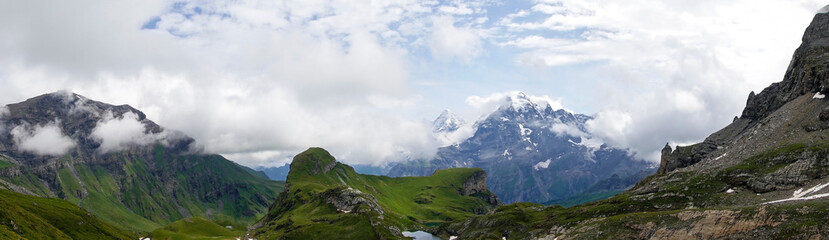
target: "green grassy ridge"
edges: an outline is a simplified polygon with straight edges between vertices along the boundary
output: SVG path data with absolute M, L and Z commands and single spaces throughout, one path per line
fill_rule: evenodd
M 101 221 L 86 211 L 73 204 L 61 199 L 36 197 L 17 193 L 5 190 L 0 190 L 0 238 L 5 239 L 137 239 L 137 236 L 130 232 L 122 230 Z
M 404 230 L 409 229 L 422 229 L 435 224 L 468 218 L 478 212 L 485 211 L 492 206 L 476 196 L 461 196 L 460 190 L 464 182 L 474 174 L 483 171 L 479 169 L 448 169 L 436 171 L 432 176 L 391 178 L 386 176 L 364 175 L 356 173 L 350 166 L 338 163 L 328 152 L 320 148 L 311 148 L 295 157 L 291 165 L 291 169 L 287 179 L 287 187 L 271 208 L 270 213 L 259 223 L 263 226 L 256 230 L 256 236 L 264 239 L 313 237 L 317 238 L 358 239 L 397 238 L 388 229 L 392 227 Z M 358 191 L 368 198 L 374 197 L 385 213 L 381 216 L 374 211 L 343 213 L 323 201 L 321 196 L 341 191 Z M 372 220 L 379 225 L 372 227 Z
M 23 174 L 11 178 L 3 177 L 5 181 L 25 188 L 40 196 L 53 196 L 62 198 L 87 210 L 103 221 L 122 228 L 136 232 L 149 232 L 175 221 L 193 216 L 204 216 L 214 220 L 226 221 L 246 226 L 258 220 L 266 214 L 269 206 L 284 187 L 284 182 L 273 181 L 252 174 L 249 170 L 218 155 L 177 154 L 159 145 L 151 149 L 114 153 L 107 156 L 102 160 L 87 161 L 66 157 L 64 166 L 54 172 L 54 179 L 50 181 L 48 173 L 43 180 L 19 165 Z
M 237 226 L 221 224 L 202 217 L 192 217 L 176 221 L 168 225 L 153 231 L 149 236 L 151 239 L 174 240 L 201 240 L 224 239 L 235 239 L 238 237 L 243 237 L 246 233 L 246 227 L 235 225 Z M 230 226 L 233 228 L 228 228 L 225 226 Z

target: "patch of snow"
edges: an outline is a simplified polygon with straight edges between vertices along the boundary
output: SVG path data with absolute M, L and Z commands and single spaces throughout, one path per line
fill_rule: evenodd
M 547 168 L 549 167 L 549 163 L 550 164 L 552 159 L 548 159 L 545 161 L 536 163 L 533 167 L 534 170 L 537 171 L 542 168 L 546 169 Z
M 532 130 L 523 126 L 523 124 L 518 124 L 520 129 L 520 132 L 521 136 L 527 136 L 531 134 L 532 132 Z
M 459 238 L 456 236 L 450 236 L 449 240 L 456 240 Z
M 501 121 L 506 122 L 511 120 L 505 117 L 501 117 Z
M 821 92 L 817 92 L 813 97 L 813 99 L 824 99 L 826 96 L 825 95 L 820 93 Z
M 530 151 L 533 149 L 529 146 L 528 146 L 524 148 L 526 149 L 524 150 Z
M 502 155 L 505 156 L 509 156 L 510 154 L 509 150 L 507 149 L 506 148 Z
M 229 226 L 224 226 L 228 229 L 233 229 L 233 226 L 227 225 Z
M 805 191 L 801 188 L 793 192 L 793 197 L 790 198 L 771 201 L 762 204 L 771 204 L 790 201 L 807 200 L 811 200 L 820 198 L 829 197 L 829 193 L 817 194 L 815 194 L 824 188 L 829 186 L 829 183 L 817 185 Z M 814 193 L 815 195 L 810 195 Z
M 722 158 L 723 157 L 727 156 L 727 153 L 723 153 L 725 154 L 719 156 L 715 158 L 714 157 L 714 161 L 716 161 Z
M 348 210 L 338 209 L 337 208 L 338 212 L 346 213 L 350 213 L 352 211 Z
M 730 188 L 725 192 L 731 194 L 733 193 L 736 193 L 736 190 Z

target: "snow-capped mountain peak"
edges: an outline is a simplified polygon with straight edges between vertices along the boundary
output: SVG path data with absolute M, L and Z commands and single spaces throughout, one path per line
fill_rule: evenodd
M 464 120 L 447 109 L 442 111 L 438 118 L 433 122 L 433 132 L 437 133 L 442 132 L 453 132 L 457 130 L 462 126 L 466 124 Z
M 520 91 L 518 91 L 513 94 L 506 97 L 506 101 L 502 106 L 502 108 L 511 108 L 518 112 L 525 112 L 533 110 L 537 111 L 538 105 L 531 100 L 526 94 Z

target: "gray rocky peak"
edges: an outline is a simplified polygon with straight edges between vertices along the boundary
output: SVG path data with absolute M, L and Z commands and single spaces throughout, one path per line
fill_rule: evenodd
M 803 35 L 801 46 L 795 52 L 783 80 L 768 87 L 758 94 L 750 93 L 748 99 L 746 107 L 743 112 L 742 116 L 754 120 L 761 119 L 781 107 L 786 103 L 800 96 L 808 93 L 829 92 L 829 58 L 824 57 L 829 51 L 829 13 L 817 13 Z
M 466 124 L 464 120 L 447 109 L 442 111 L 438 118 L 435 119 L 433 123 L 433 132 L 437 133 L 440 132 L 452 132 L 456 130 L 462 126 Z

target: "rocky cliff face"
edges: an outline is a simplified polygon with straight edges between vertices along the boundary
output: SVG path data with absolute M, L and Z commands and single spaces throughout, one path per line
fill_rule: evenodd
M 750 93 L 742 117 L 754 120 L 762 119 L 781 107 L 786 103 L 798 97 L 808 93 L 829 93 L 829 60 L 826 56 L 829 50 L 829 17 L 825 14 L 817 14 L 804 34 L 801 46 L 796 50 L 784 77 L 784 81 L 773 84 L 765 89 L 759 94 Z
M 463 183 L 461 190 L 461 195 L 466 196 L 477 196 L 485 201 L 490 204 L 497 205 L 501 203 L 497 196 L 489 191 L 486 184 L 486 172 L 478 171 L 469 176 Z

